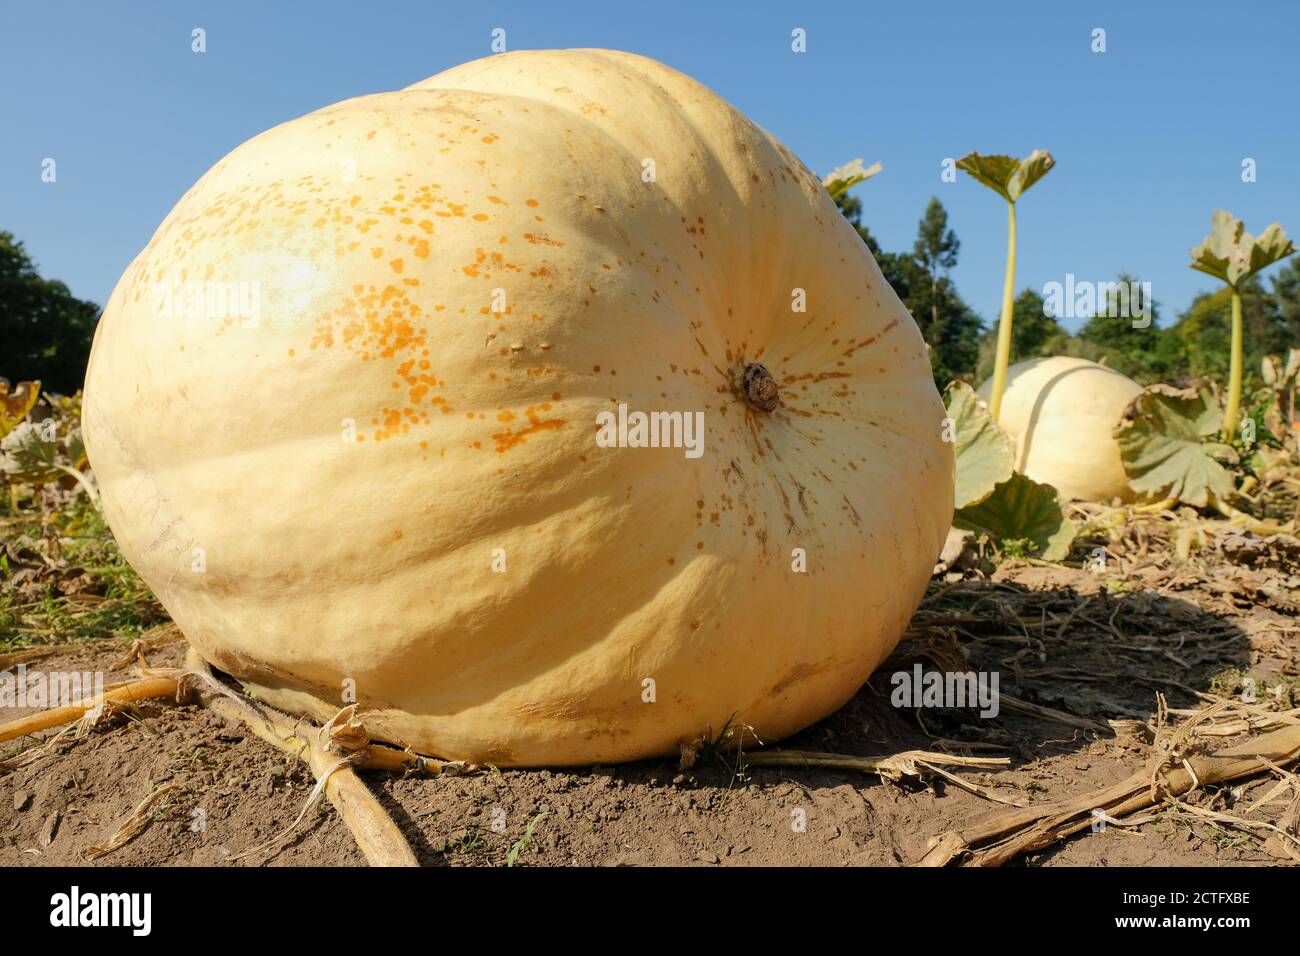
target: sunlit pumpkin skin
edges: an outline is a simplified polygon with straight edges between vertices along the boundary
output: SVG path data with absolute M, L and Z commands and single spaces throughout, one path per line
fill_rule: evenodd
M 784 147 L 706 88 L 655 61 L 624 53 L 581 50 L 509 53 L 470 63 L 401 91 L 354 98 L 276 127 L 235 149 L 186 194 L 119 282 L 100 322 L 86 381 L 85 435 L 107 518 L 124 552 L 201 654 L 272 704 L 326 720 L 354 695 L 371 734 L 434 755 L 502 765 L 575 765 L 674 753 L 679 743 L 744 723 L 766 741 L 790 734 L 842 706 L 897 642 L 923 592 L 950 523 L 954 464 L 921 335 L 864 246 L 811 173 Z M 680 448 L 598 447 L 597 413 L 627 409 L 705 413 L 704 453 L 693 460 Z M 156 282 L 259 282 L 260 319 L 155 316 Z
M 1030 360 L 1010 367 L 998 424 L 1016 440 L 1016 469 L 1036 481 L 1055 486 L 1062 500 L 1131 501 L 1133 497 L 1112 432 L 1128 404 L 1143 390 L 1140 385 L 1115 370 L 1081 358 L 1058 356 Z M 978 395 L 988 403 L 991 393 L 991 380 L 980 387 Z

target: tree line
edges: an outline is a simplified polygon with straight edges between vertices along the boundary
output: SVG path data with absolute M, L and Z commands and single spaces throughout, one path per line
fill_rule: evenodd
M 1183 385 L 1202 375 L 1219 375 L 1229 362 L 1231 328 L 1230 289 L 1200 293 L 1170 326 L 1161 326 L 1159 304 L 1153 303 L 1148 327 L 1134 329 L 1132 319 L 1105 309 L 1087 319 L 1076 333 L 1071 333 L 1052 315 L 1041 292 L 1025 287 L 1014 300 L 1011 362 L 1049 355 L 1070 355 L 1101 362 L 1146 385 L 1160 381 Z M 929 347 L 935 382 L 940 388 L 956 378 L 978 384 L 992 375 L 996 332 L 962 299 L 949 275 L 958 262 L 960 242 L 939 199 L 931 198 L 918 225 L 917 236 L 911 251 L 885 252 L 863 222 L 861 200 L 846 193 L 835 198 L 836 204 L 872 252 L 888 282 L 914 316 Z M 1296 257 L 1273 275 L 1268 285 L 1257 277 L 1245 282 L 1242 291 L 1247 370 L 1257 373 L 1264 356 L 1300 346 L 1300 257 Z M 1116 282 L 1137 282 L 1137 277 L 1121 273 Z

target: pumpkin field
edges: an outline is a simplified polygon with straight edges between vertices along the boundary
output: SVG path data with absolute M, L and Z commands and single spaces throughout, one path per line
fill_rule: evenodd
M 1286 224 L 1182 196 L 1201 224 L 1176 254 L 1204 288 L 1175 325 L 1159 321 L 1148 282 L 1024 279 L 1065 235 L 1031 214 L 1070 169 L 1071 152 L 1001 147 L 994 133 L 933 164 L 945 193 L 996 211 L 997 231 L 963 228 L 967 244 L 997 249 L 998 310 L 985 324 L 955 291 L 959 245 L 943 204 L 932 198 L 912 253 L 883 249 L 872 212 L 895 170 L 859 159 L 816 173 L 791 148 L 800 131 L 757 118 L 659 57 L 596 47 L 518 50 L 491 32 L 491 53 L 379 93 L 364 87 L 205 158 L 206 174 L 160 208 L 152 239 L 130 254 L 102 310 L 42 276 L 14 233 L 0 239 L 0 711 L 0 867 L 742 867 L 1282 867 L 1300 864 L 1300 268 Z M 804 29 L 783 27 L 779 42 L 801 55 Z M 1060 188 L 1078 190 L 1090 171 L 1078 160 Z

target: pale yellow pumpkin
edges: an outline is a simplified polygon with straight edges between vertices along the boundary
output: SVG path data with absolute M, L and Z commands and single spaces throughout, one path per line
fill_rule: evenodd
M 1112 432 L 1127 406 L 1143 390 L 1140 385 L 1113 369 L 1082 358 L 1057 356 L 1029 360 L 1010 367 L 998 424 L 1016 441 L 1016 469 L 1034 480 L 1054 486 L 1063 501 L 1073 499 L 1109 502 L 1116 498 L 1129 502 L 1133 497 Z M 979 387 L 978 394 L 986 403 L 990 400 L 991 380 Z
M 773 740 L 839 708 L 896 644 L 923 592 L 950 523 L 954 464 L 921 335 L 865 248 L 810 172 L 784 147 L 706 88 L 655 61 L 621 52 L 578 50 L 509 53 L 467 64 L 401 91 L 349 99 L 263 133 L 225 157 L 182 199 L 117 285 L 98 329 L 85 389 L 85 435 L 110 524 L 123 550 L 200 653 L 275 705 L 327 719 L 354 694 L 371 733 L 426 753 L 505 765 L 566 765 L 658 755 L 733 721 Z M 626 409 L 704 413 L 704 450 L 598 446 L 597 415 Z M 227 283 L 249 308 L 215 315 L 185 294 L 188 282 Z M 158 283 L 183 293 L 170 303 Z

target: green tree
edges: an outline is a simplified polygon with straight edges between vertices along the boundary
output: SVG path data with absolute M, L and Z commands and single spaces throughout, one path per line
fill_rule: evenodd
M 42 278 L 24 247 L 10 232 L 0 230 L 0 341 L 3 345 L 0 374 L 14 381 L 40 379 L 45 390 L 70 394 L 81 388 L 100 308 L 96 304 L 77 299 L 61 281 Z
M 960 243 L 954 232 L 948 228 L 948 215 L 937 197 L 932 197 L 918 226 L 918 236 L 913 249 L 913 257 L 925 272 L 930 282 L 931 322 L 937 326 L 939 322 L 939 306 L 938 283 L 947 271 L 956 266 Z
M 1140 287 L 1140 281 L 1128 273 L 1121 273 L 1116 282 L 1119 289 L 1110 290 L 1108 295 L 1099 294 L 1094 313 L 1084 324 L 1079 333 L 1079 338 L 1101 347 L 1119 353 L 1125 353 L 1141 347 L 1134 342 L 1139 339 L 1149 342 L 1156 327 L 1156 311 L 1154 302 L 1145 303 L 1151 307 L 1150 325 L 1145 328 L 1135 328 L 1133 323 L 1137 317 L 1139 303 L 1133 301 L 1127 290 Z
M 1043 297 L 1039 292 L 1027 288 L 1018 295 L 1013 304 L 1012 356 L 1014 361 L 1022 361 L 1033 358 L 1056 354 L 1062 351 L 1069 339 L 1069 335 L 1053 316 L 1048 315 Z
M 1183 341 L 1168 329 L 1160 327 L 1158 303 L 1146 300 L 1144 292 L 1141 302 L 1150 308 L 1149 321 L 1144 327 L 1134 327 L 1133 323 L 1138 317 L 1138 302 L 1128 296 L 1127 307 L 1117 290 L 1113 290 L 1106 301 L 1098 301 L 1094 315 L 1088 319 L 1077 335 L 1071 354 L 1101 362 L 1144 384 L 1178 380 L 1186 375 L 1186 355 Z M 1119 287 L 1128 290 L 1142 287 L 1140 280 L 1130 274 L 1123 273 L 1115 280 Z
M 1272 289 L 1282 333 L 1287 337 L 1287 347 L 1300 347 L 1300 255 L 1289 261 L 1272 279 Z
M 1193 376 L 1220 376 L 1229 363 L 1231 351 L 1231 308 L 1232 290 L 1227 287 L 1198 295 L 1171 331 L 1180 339 L 1187 357 L 1187 373 Z M 1284 353 L 1291 341 L 1281 316 L 1278 301 L 1267 293 L 1258 277 L 1252 277 L 1241 284 L 1240 292 L 1243 326 L 1247 345 L 1243 363 L 1246 368 L 1257 369 L 1265 353 Z
M 973 380 L 979 358 L 983 323 L 979 316 L 963 301 L 949 278 L 945 277 L 932 286 L 927 280 L 926 273 L 912 260 L 909 267 L 917 274 L 905 303 L 916 318 L 929 348 L 936 384 L 941 388 L 954 379 Z

